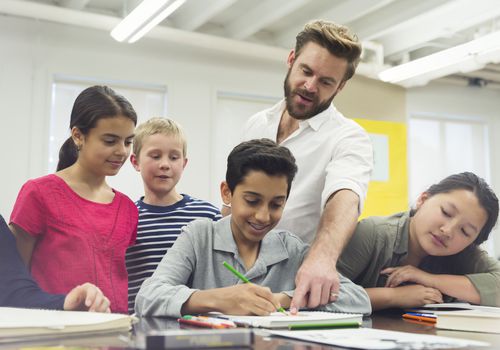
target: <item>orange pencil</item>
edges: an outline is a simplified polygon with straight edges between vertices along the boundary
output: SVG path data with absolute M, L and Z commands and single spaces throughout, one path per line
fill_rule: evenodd
M 437 317 L 431 314 L 418 314 L 406 313 L 402 315 L 403 318 L 408 319 L 416 320 L 426 322 L 432 323 L 436 323 L 436 318 Z

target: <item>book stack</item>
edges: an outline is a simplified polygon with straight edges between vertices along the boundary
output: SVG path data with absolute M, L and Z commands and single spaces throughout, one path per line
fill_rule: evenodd
M 436 328 L 461 331 L 495 333 L 500 333 L 500 308 L 487 306 L 475 305 L 467 303 L 442 303 L 440 304 L 428 304 L 416 309 L 412 309 L 408 311 L 432 313 L 437 316 Z
M 500 313 L 481 310 L 460 310 L 462 311 L 440 312 L 437 317 L 436 328 L 461 331 L 495 333 L 500 333 Z
M 45 310 L 0 307 L 0 342 L 13 342 L 38 337 L 57 337 L 76 334 L 90 334 L 116 332 L 128 332 L 136 318 L 126 315 L 118 314 L 71 311 Z

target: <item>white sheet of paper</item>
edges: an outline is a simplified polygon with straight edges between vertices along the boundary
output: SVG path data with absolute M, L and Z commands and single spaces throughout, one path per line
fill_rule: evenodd
M 489 343 L 477 341 L 430 335 L 391 331 L 367 328 L 360 328 L 356 329 L 343 329 L 321 330 L 297 331 L 269 331 L 270 334 L 301 340 L 330 345 L 359 349 L 367 349 L 380 350 L 401 348 L 410 349 L 436 349 L 453 348 L 471 346 L 489 346 Z

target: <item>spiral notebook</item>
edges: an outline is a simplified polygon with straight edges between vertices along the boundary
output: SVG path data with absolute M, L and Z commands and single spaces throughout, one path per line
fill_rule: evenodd
M 317 311 L 302 311 L 295 315 L 284 314 L 280 312 L 271 313 L 269 316 L 247 316 L 225 315 L 218 316 L 220 317 L 228 319 L 239 325 L 260 328 L 288 328 L 300 325 L 309 326 L 312 328 L 322 326 L 332 326 L 343 324 L 355 323 L 361 326 L 363 314 L 337 313 Z

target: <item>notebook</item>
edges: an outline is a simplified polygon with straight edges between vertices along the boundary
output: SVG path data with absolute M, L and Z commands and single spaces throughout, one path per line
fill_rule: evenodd
M 324 326 L 329 325 L 355 323 L 361 326 L 363 314 L 336 313 L 316 311 L 301 311 L 296 315 L 287 315 L 280 312 L 271 313 L 269 316 L 247 316 L 225 315 L 221 315 L 221 317 L 231 320 L 237 324 L 240 325 L 259 328 L 288 328 L 292 326 L 303 325 L 307 325 L 313 327 L 324 325 Z
M 127 315 L 120 314 L 73 311 L 45 310 L 0 307 L 0 338 L 11 338 L 32 336 L 61 335 L 92 332 L 128 331 L 135 319 L 134 317 Z
M 500 315 L 500 308 L 498 307 L 483 306 L 479 305 L 475 305 L 465 302 L 456 302 L 452 303 L 447 303 L 427 304 L 421 307 L 411 309 L 407 309 L 408 311 L 421 312 L 431 312 L 437 315 L 441 314 L 443 312 L 457 311 L 468 310 L 478 310 L 483 312 L 494 313 Z
M 496 333 L 500 333 L 500 314 L 488 311 L 476 310 L 461 310 L 463 311 L 441 312 L 439 313 L 437 318 L 436 327 L 442 329 L 476 332 Z

